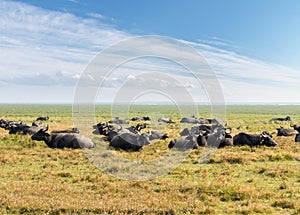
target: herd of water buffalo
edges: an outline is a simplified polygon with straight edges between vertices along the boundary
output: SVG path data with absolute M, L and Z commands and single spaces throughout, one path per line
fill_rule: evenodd
M 176 148 L 180 150 L 192 149 L 196 149 L 200 147 L 216 147 L 220 148 L 228 146 L 238 146 L 247 145 L 251 147 L 263 145 L 268 146 L 277 146 L 276 142 L 272 139 L 272 135 L 265 130 L 259 134 L 250 134 L 243 132 L 232 137 L 232 129 L 222 124 L 216 119 L 197 118 L 193 116 L 187 118 L 185 117 L 181 119 L 180 123 L 186 123 L 195 124 L 195 126 L 183 129 L 180 133 L 180 138 L 169 140 L 168 148 Z M 100 135 L 103 140 L 108 141 L 110 147 L 122 149 L 128 151 L 138 151 L 145 146 L 150 144 L 153 140 L 164 140 L 169 138 L 168 134 L 153 130 L 148 129 L 146 121 L 151 121 L 150 117 L 147 116 L 143 117 L 134 117 L 129 121 L 118 118 L 113 119 L 107 122 L 100 122 L 92 127 L 94 128 L 93 135 Z M 58 130 L 48 131 L 49 126 L 44 124 L 40 121 L 47 121 L 50 117 L 39 117 L 30 125 L 24 123 L 11 121 L 0 119 L 0 127 L 9 131 L 9 134 L 18 134 L 31 135 L 31 140 L 43 141 L 51 148 L 93 148 L 97 145 L 90 139 L 79 133 L 78 129 L 74 128 L 69 130 Z M 281 127 L 277 128 L 277 136 L 291 136 L 295 135 L 295 142 L 300 142 L 300 126 L 295 125 L 291 125 L 292 129 Z M 160 123 L 176 123 L 169 118 L 160 118 L 156 121 Z M 274 118 L 270 121 L 291 121 L 291 118 L 288 116 L 284 118 Z M 139 122 L 134 126 L 129 126 L 130 121 Z M 141 132 L 146 128 L 147 132 Z

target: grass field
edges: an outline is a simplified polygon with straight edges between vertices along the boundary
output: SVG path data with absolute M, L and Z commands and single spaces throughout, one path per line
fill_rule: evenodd
M 203 148 L 192 151 L 182 164 L 167 174 L 151 180 L 143 181 L 133 181 L 119 179 L 100 170 L 87 159 L 83 150 L 59 149 L 50 149 L 42 142 L 31 141 L 30 136 L 8 135 L 7 131 L 0 128 L 0 214 L 128 214 L 300 214 L 300 143 L 294 143 L 294 137 L 276 137 L 276 128 L 280 126 L 289 127 L 291 123 L 270 123 L 269 120 L 274 117 L 283 117 L 290 115 L 294 123 L 300 123 L 300 106 L 282 106 L 271 105 L 267 106 L 227 106 L 226 119 L 228 126 L 233 128 L 233 135 L 242 132 L 257 133 L 266 130 L 274 134 L 274 139 L 278 144 L 275 148 L 259 147 L 251 151 L 249 147 L 229 147 L 217 150 L 213 157 L 205 164 L 199 164 L 199 158 L 204 149 Z M 0 105 L 0 118 L 17 121 L 31 122 L 38 116 L 48 115 L 50 119 L 49 124 L 51 130 L 72 128 L 73 124 L 72 117 L 72 107 L 67 105 Z M 170 139 L 178 137 L 178 133 L 182 127 L 178 124 L 162 127 L 171 137 L 165 141 L 160 141 L 145 147 L 141 152 L 132 152 L 114 151 L 117 155 L 130 159 L 151 160 L 170 151 L 167 146 Z M 171 117 L 178 123 L 181 117 L 173 106 L 135 106 L 130 109 L 130 116 L 143 116 L 152 112 Z M 96 106 L 96 113 L 97 121 L 104 121 L 111 118 L 110 106 Z M 199 113 L 201 117 L 210 117 L 209 107 L 199 107 Z

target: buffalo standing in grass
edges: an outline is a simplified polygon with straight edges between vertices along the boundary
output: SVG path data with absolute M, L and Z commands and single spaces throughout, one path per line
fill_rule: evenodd
M 295 142 L 300 142 L 300 133 L 296 134 L 295 138 Z
M 233 139 L 233 145 L 239 145 L 237 146 L 247 145 L 251 147 L 256 146 L 265 145 L 270 147 L 272 146 L 276 146 L 277 144 L 276 142 L 272 140 L 272 135 L 265 131 L 260 134 L 256 134 L 240 133 L 234 136 Z
M 51 148 L 71 148 L 75 149 L 82 148 L 94 148 L 95 144 L 88 138 L 82 135 L 75 133 L 51 133 L 47 132 L 48 130 L 48 126 L 47 128 L 43 128 L 41 129 L 35 134 L 31 137 L 32 140 L 43 141 Z

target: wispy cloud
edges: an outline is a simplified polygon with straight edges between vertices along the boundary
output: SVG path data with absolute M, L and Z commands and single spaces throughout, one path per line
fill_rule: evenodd
M 74 3 L 78 3 L 78 0 L 66 0 L 66 1 Z
M 100 14 L 90 13 L 88 18 L 81 18 L 68 13 L 47 10 L 22 3 L 4 0 L 0 2 L 0 56 L 0 86 L 5 88 L 29 86 L 51 86 L 60 88 L 65 86 L 74 87 L 81 73 L 93 57 L 103 49 L 124 39 L 134 36 L 126 32 L 118 30 L 108 24 L 111 19 Z M 300 98 L 297 92 L 299 86 L 300 72 L 287 66 L 277 65 L 240 55 L 233 51 L 228 51 L 238 48 L 233 42 L 217 38 L 211 38 L 210 40 L 194 42 L 182 41 L 196 50 L 205 58 L 215 72 L 222 86 L 226 101 L 233 102 L 252 102 L 259 101 L 278 102 L 283 101 L 300 102 Z M 158 85 L 167 88 L 186 87 L 193 95 L 201 94 L 201 100 L 205 94 L 199 83 L 188 71 L 172 62 L 156 59 L 155 60 L 147 58 L 126 63 L 104 80 L 104 86 L 110 94 L 106 95 L 108 100 L 112 95 L 112 88 L 117 88 L 128 82 L 133 86 Z M 138 75 L 150 72 L 171 75 L 178 83 L 172 82 L 171 80 L 153 79 L 146 80 Z M 182 55 L 182 50 L 177 50 L 170 47 L 162 47 L 154 43 L 145 48 L 171 53 L 174 57 Z M 71 102 L 74 95 L 69 95 Z M 76 4 L 75 0 L 70 0 Z
M 1 1 L 0 6 L 1 13 L 0 16 L 0 36 L 1 40 L 0 45 L 1 49 L 0 58 L 1 67 L 0 72 L 2 81 L 7 81 L 6 78 L 12 74 L 16 77 L 22 77 L 26 76 L 33 77 L 36 73 L 45 74 L 48 76 L 54 75 L 62 71 L 67 71 L 71 74 L 79 74 L 94 55 L 111 44 L 128 37 L 127 33 L 119 31 L 107 25 L 92 19 L 85 19 L 77 17 L 71 14 L 46 10 L 18 2 Z M 9 81 L 14 81 L 10 77 Z
M 98 13 L 88 13 L 87 15 L 93 18 L 101 19 L 105 19 L 107 18 L 103 15 Z
M 228 49 L 228 48 L 232 50 L 239 50 L 240 48 L 240 46 L 234 42 L 229 40 L 227 40 L 220 38 L 216 37 L 212 37 L 208 39 L 198 39 L 197 42 L 203 44 L 204 44 L 215 47 L 224 48 Z

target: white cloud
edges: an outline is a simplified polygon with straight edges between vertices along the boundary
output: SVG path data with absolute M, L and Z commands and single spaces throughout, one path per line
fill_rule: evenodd
M 128 32 L 118 30 L 104 22 L 111 19 L 100 14 L 89 13 L 90 19 L 77 17 L 71 14 L 47 10 L 22 3 L 10 1 L 0 1 L 0 8 L 0 64 L 0 87 L 13 90 L 8 92 L 16 91 L 9 96 L 1 95 L 2 102 L 6 99 L 10 101 L 20 99 L 16 96 L 18 88 L 22 89 L 26 86 L 31 89 L 33 87 L 50 86 L 49 91 L 57 92 L 57 88 L 69 87 L 67 91 L 49 98 L 61 101 L 59 97 L 68 98 L 71 103 L 73 98 L 71 87 L 74 89 L 82 71 L 94 56 L 100 51 L 107 47 L 131 36 Z M 231 41 L 213 37 L 211 41 L 200 41 L 200 43 L 194 43 L 186 41 L 181 41 L 193 47 L 204 57 L 214 70 L 221 84 L 227 102 L 289 102 L 300 103 L 298 92 L 300 76 L 300 71 L 285 66 L 273 64 L 239 55 L 235 52 L 222 49 L 217 47 L 225 48 L 234 45 Z M 111 89 L 119 87 L 127 81 L 136 86 L 156 85 L 165 88 L 185 88 L 196 96 L 197 100 L 202 100 L 205 95 L 205 90 L 198 81 L 186 70 L 175 63 L 160 59 L 145 58 L 125 63 L 110 77 L 106 77 L 103 86 L 111 94 L 105 95 L 108 100 L 113 96 Z M 182 50 L 177 50 L 170 47 L 163 47 L 154 43 L 146 49 L 170 53 L 175 57 L 181 55 Z M 176 82 L 160 79 L 147 79 L 138 76 L 143 73 L 164 74 L 172 76 Z M 98 82 L 92 77 L 86 77 L 87 84 Z M 32 99 L 39 98 L 39 90 L 30 91 L 36 94 Z M 206 81 L 203 75 L 202 83 Z M 75 0 L 68 0 L 77 3 Z M 198 99 L 197 94 L 201 95 Z
M 91 19 L 83 19 L 70 14 L 46 10 L 25 4 L 16 2 L 1 1 L 0 6 L 0 36 L 1 40 L 0 45 L 1 49 L 0 58 L 0 62 L 1 66 L 0 71 L 2 81 L 6 81 L 7 75 L 13 81 L 10 74 L 14 74 L 18 77 L 23 76 L 31 77 L 38 72 L 51 76 L 62 70 L 67 71 L 73 76 L 80 73 L 93 56 L 107 46 L 129 36 L 128 35 L 111 27 Z

